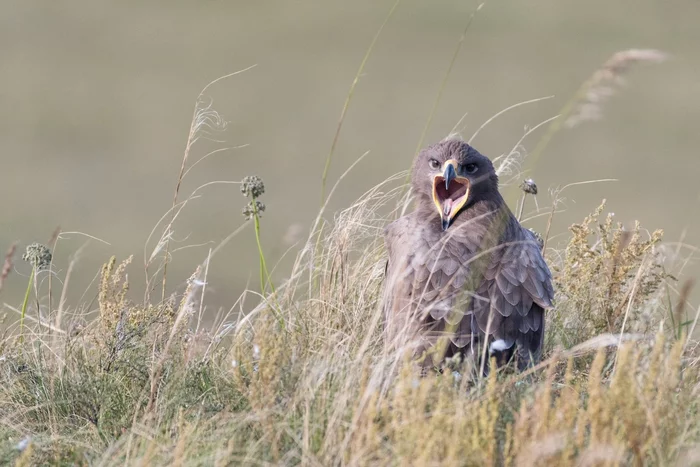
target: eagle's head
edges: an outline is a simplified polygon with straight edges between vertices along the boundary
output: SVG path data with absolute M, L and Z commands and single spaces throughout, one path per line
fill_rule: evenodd
M 441 218 L 443 231 L 447 229 L 460 212 L 464 211 L 477 202 L 486 200 L 497 201 L 501 199 L 498 189 L 498 179 L 491 161 L 461 139 L 450 138 L 430 146 L 420 152 L 415 159 L 412 171 L 412 187 L 423 207 L 436 208 Z

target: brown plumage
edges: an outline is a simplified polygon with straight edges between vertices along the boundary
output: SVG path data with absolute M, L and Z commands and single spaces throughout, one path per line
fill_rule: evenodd
M 539 360 L 544 336 L 544 309 L 552 307 L 553 293 L 551 275 L 534 234 L 520 225 L 509 209 L 498 191 L 498 179 L 491 161 L 462 140 L 449 139 L 424 149 L 415 159 L 412 174 L 412 185 L 416 199 L 416 210 L 392 223 L 384 230 L 388 254 L 384 300 L 387 336 L 393 346 L 413 345 L 415 357 L 423 355 L 422 367 L 439 364 L 440 359 L 460 354 L 466 357 L 482 355 L 484 348 L 500 362 L 514 359 L 521 370 Z

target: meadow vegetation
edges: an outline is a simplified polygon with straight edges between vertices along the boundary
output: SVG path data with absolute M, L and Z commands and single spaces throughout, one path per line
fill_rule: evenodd
M 129 290 L 130 258 L 108 258 L 100 274 L 94 302 L 68 304 L 52 290 L 37 286 L 36 275 L 52 274 L 52 267 L 28 256 L 32 269 L 20 322 L 5 320 L 0 341 L 0 463 L 4 465 L 432 465 L 700 465 L 700 349 L 693 337 L 699 317 L 687 302 L 690 283 L 674 275 L 679 254 L 662 243 L 662 231 L 648 232 L 638 225 L 628 231 L 601 205 L 579 224 L 570 226 L 565 248 L 544 247 L 556 286 L 556 307 L 547 314 L 546 352 L 541 363 L 523 374 L 505 368 L 480 377 L 467 363 L 454 362 L 443 370 L 419 379 L 405 356 L 387 350 L 381 337 L 381 298 L 385 261 L 382 230 L 406 206 L 404 172 L 373 188 L 329 222 L 320 213 L 285 280 L 273 285 L 259 233 L 264 227 L 261 180 L 248 178 L 241 187 L 250 200 L 243 213 L 255 227 L 255 238 L 236 237 L 236 241 L 255 241 L 260 255 L 260 294 L 246 293 L 258 303 L 251 312 L 238 313 L 236 306 L 202 326 L 209 262 L 217 247 L 178 292 L 166 295 L 165 278 L 173 223 L 186 203 L 177 200 L 191 145 L 189 141 L 168 222 L 144 264 L 149 278 L 146 297 L 137 300 Z M 198 128 L 221 124 L 210 108 L 198 101 L 189 140 L 196 140 Z M 11 272 L 15 250 L 9 251 L 0 282 Z
M 661 232 L 646 235 L 640 227 L 628 233 L 600 208 L 571 230 L 567 249 L 547 252 L 557 285 L 557 307 L 549 314 L 545 361 L 525 375 L 505 370 L 480 379 L 466 368 L 454 368 L 418 379 L 405 358 L 387 352 L 382 341 L 380 301 L 384 264 L 381 230 L 386 220 L 379 213 L 387 202 L 386 193 L 378 186 L 342 214 L 318 242 L 312 237 L 300 253 L 290 279 L 262 297 L 251 314 L 220 318 L 209 329 L 195 329 L 206 279 L 199 268 L 183 292 L 162 303 L 138 303 L 129 299 L 127 274 L 131 261 L 111 258 L 102 269 L 97 302 L 98 317 L 87 324 L 74 320 L 25 321 L 23 332 L 9 325 L 0 344 L 0 460 L 3 464 L 112 465 L 248 465 L 271 464 L 337 465 L 682 465 L 699 461 L 700 423 L 698 400 L 700 360 L 697 344 L 688 336 L 694 317 L 677 314 L 690 309 L 670 300 L 666 290 L 677 282 L 665 270 L 660 248 Z

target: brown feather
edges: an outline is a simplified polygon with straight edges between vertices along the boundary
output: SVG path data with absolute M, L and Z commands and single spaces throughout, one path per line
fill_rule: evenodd
M 384 232 L 388 255 L 384 296 L 384 308 L 388 336 L 393 346 L 416 343 L 416 353 L 434 346 L 440 337 L 447 336 L 453 345 L 451 352 L 478 352 L 485 338 L 488 343 L 501 339 L 515 354 L 520 368 L 540 356 L 544 332 L 544 309 L 551 307 L 554 295 L 549 271 L 533 234 L 519 224 L 498 193 L 497 180 L 490 161 L 464 142 L 453 140 L 433 146 L 420 153 L 414 165 L 413 186 L 418 198 L 417 210 L 391 223 Z M 457 216 L 447 230 L 443 230 L 440 218 L 430 198 L 429 178 L 421 173 L 429 158 L 476 160 L 487 168 L 483 178 L 471 183 L 474 198 Z

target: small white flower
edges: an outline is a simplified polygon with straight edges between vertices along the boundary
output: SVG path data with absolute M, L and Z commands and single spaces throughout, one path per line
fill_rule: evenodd
M 260 348 L 256 343 L 253 347 L 253 356 L 256 360 L 257 359 L 260 357 Z
M 238 367 L 238 363 L 237 360 L 233 359 L 231 363 L 233 368 L 237 368 Z

